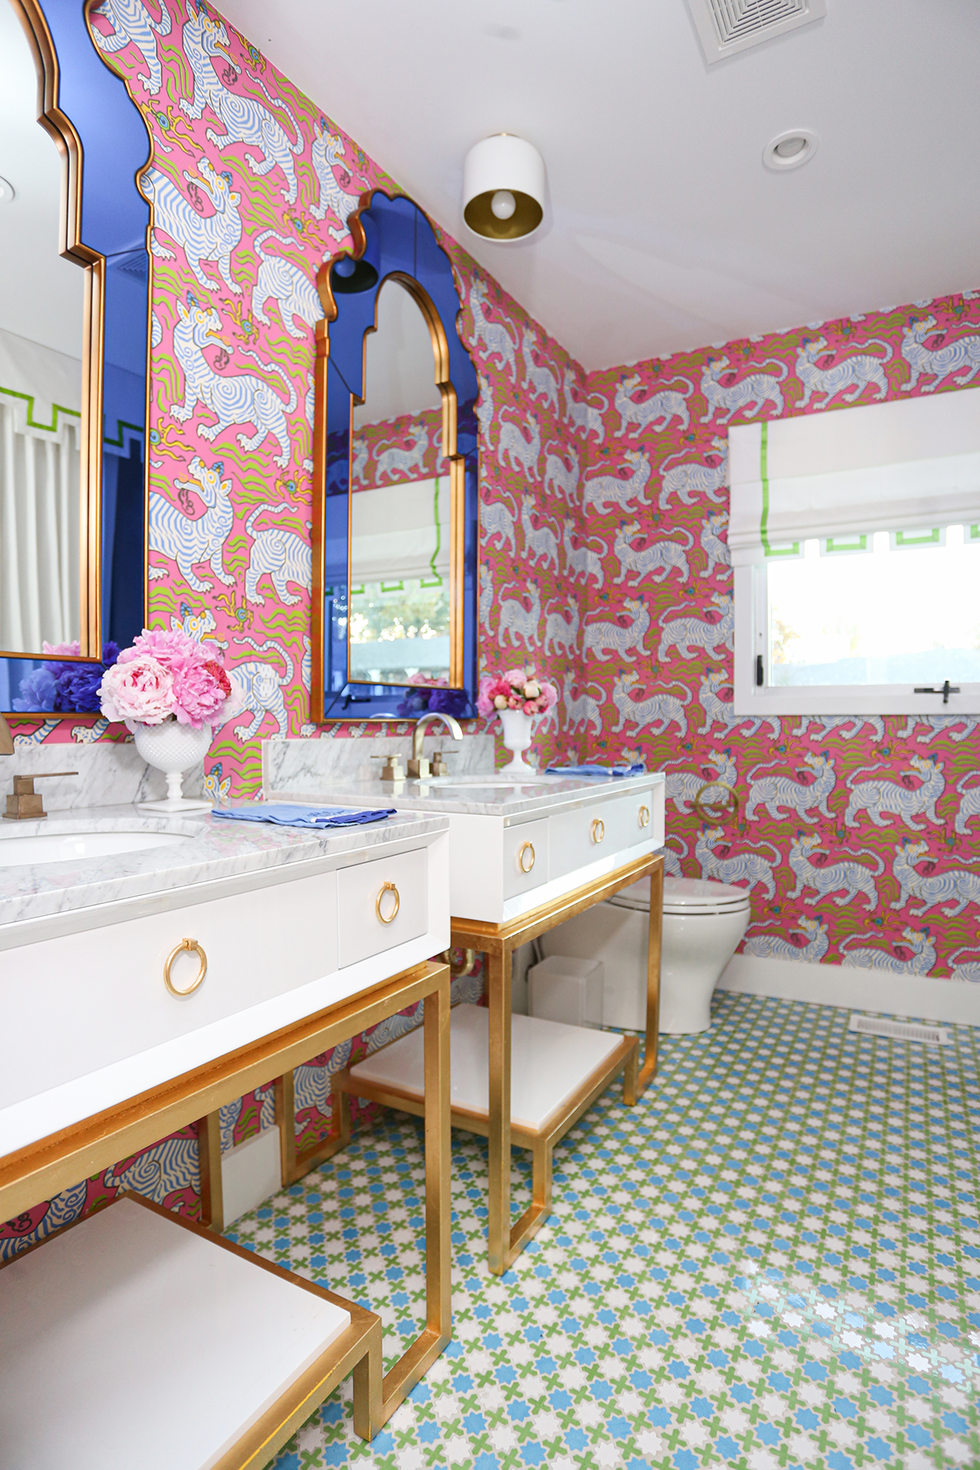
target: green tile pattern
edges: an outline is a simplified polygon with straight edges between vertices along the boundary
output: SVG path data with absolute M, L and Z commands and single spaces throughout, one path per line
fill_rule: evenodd
M 980 1228 L 977 1218 L 978 1043 L 973 1027 L 950 1027 L 953 1045 L 939 1049 L 848 1033 L 849 1012 L 765 998 L 717 996 L 713 1031 L 700 1037 L 664 1038 L 659 1080 L 635 1109 L 607 1093 L 556 1151 L 555 1214 L 505 1278 L 492 1279 L 485 1267 L 485 1143 L 469 1134 L 453 1135 L 454 1342 L 370 1447 L 353 1437 L 348 1386 L 335 1394 L 275 1461 L 275 1470 L 351 1466 L 389 1470 L 521 1470 L 528 1465 L 557 1470 L 697 1470 L 704 1465 L 754 1470 L 932 1470 L 980 1466 Z M 391 1362 L 422 1318 L 422 1150 L 417 1121 L 390 1113 L 335 1160 L 240 1221 L 230 1237 L 382 1313 Z M 529 1196 L 525 1156 L 515 1151 L 515 1208 Z

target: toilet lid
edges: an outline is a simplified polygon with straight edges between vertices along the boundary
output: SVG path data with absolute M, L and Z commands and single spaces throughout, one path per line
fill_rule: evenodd
M 711 880 L 666 877 L 665 881 L 663 912 L 675 915 L 690 915 L 744 910 L 750 908 L 750 894 L 745 889 Z M 612 905 L 646 912 L 649 908 L 649 880 L 643 879 L 618 892 L 608 900 Z

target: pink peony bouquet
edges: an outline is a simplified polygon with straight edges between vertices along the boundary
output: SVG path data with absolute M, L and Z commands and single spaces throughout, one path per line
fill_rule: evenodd
M 240 712 L 241 703 L 222 664 L 206 646 L 179 631 L 144 631 L 119 655 L 116 663 L 104 673 L 99 689 L 102 714 L 111 721 L 123 721 L 131 731 L 134 724 L 157 725 L 172 719 L 196 729 L 219 725 Z
M 540 680 L 535 676 L 534 665 L 509 670 L 500 675 L 488 675 L 481 679 L 477 701 L 479 714 L 487 716 L 506 710 L 517 710 L 529 715 L 541 715 L 557 703 L 557 691 L 552 684 Z

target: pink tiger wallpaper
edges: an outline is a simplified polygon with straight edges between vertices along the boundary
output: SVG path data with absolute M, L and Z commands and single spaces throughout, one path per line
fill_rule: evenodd
M 957 388 L 980 354 L 980 298 L 955 297 L 588 374 L 444 232 L 463 304 L 459 328 L 480 375 L 481 669 L 498 669 L 529 659 L 560 688 L 560 703 L 539 726 L 533 754 L 541 761 L 634 755 L 668 771 L 670 870 L 750 885 L 754 917 L 744 947 L 753 954 L 854 963 L 898 973 L 980 980 L 975 920 L 980 884 L 960 855 L 980 806 L 973 781 L 978 721 L 770 719 L 759 728 L 731 716 L 731 573 L 727 550 L 727 425 L 760 416 L 833 411 L 854 393 L 859 401 Z M 92 20 L 107 62 L 122 74 L 154 140 L 143 188 L 153 201 L 150 462 L 150 624 L 181 627 L 220 645 L 246 711 L 217 732 L 204 768 L 210 795 L 235 798 L 257 791 L 262 737 L 356 738 L 370 729 L 354 723 L 319 729 L 308 720 L 313 324 L 321 312 L 313 281 L 321 260 L 350 243 L 345 220 L 364 190 L 398 186 L 204 0 L 151 0 L 151 23 L 130 36 L 109 0 Z M 0 1259 L 127 1186 L 193 1214 L 198 1209 L 197 1141 L 187 1129 L 0 1228 Z M 850 787 L 868 771 L 920 794 L 912 830 L 875 824 L 869 810 L 844 823 Z M 372 1045 L 367 1036 L 299 1071 L 297 1097 L 305 1144 L 322 1130 L 331 1072 Z M 359 482 L 367 485 L 387 449 L 418 454 L 426 475 L 436 471 L 435 452 L 387 425 L 362 430 Z M 690 806 L 695 789 L 712 776 L 738 788 L 738 822 L 703 831 Z M 125 738 L 123 732 L 78 719 L 12 719 L 18 741 Z M 238 1142 L 272 1122 L 271 1086 L 222 1110 L 224 1144 Z M 792 800 L 777 817 L 761 806 L 759 780 L 779 776 Z M 966 906 L 950 917 L 933 901 L 935 875 L 953 879 Z M 700 625 L 696 657 L 685 657 L 670 626 L 682 617 Z M 745 384 L 765 389 L 761 408 Z
M 250 795 L 260 784 L 262 737 L 358 737 L 370 728 L 356 723 L 319 728 L 309 722 L 313 324 L 321 314 L 314 278 L 322 260 L 351 244 L 345 221 L 365 190 L 398 186 L 205 1 L 151 0 L 147 23 L 127 33 L 127 10 L 106 2 L 91 19 L 105 62 L 119 71 L 146 120 L 154 148 L 141 185 L 154 206 L 151 271 L 149 622 L 214 640 L 242 697 L 245 712 L 216 734 L 205 764 L 206 791 L 215 799 Z M 542 517 L 546 483 L 534 469 L 542 446 L 574 487 L 580 451 L 568 448 L 582 371 L 449 236 L 439 233 L 456 272 L 462 304 L 460 328 L 481 377 L 481 500 L 503 508 L 484 561 L 480 606 L 484 624 L 496 588 L 512 611 L 511 665 L 526 636 L 537 650 L 547 609 L 558 607 L 561 587 L 557 550 Z M 130 1182 L 138 1161 L 128 1161 L 0 1229 L 0 1256 L 28 1245 Z M 140 1155 L 157 1181 L 155 1198 L 193 1213 L 197 1207 L 197 1140 L 181 1133 Z M 12 717 L 16 742 L 127 739 L 126 732 L 97 719 Z M 271 1089 L 263 1088 L 225 1109 L 222 1120 L 226 1147 L 271 1123 Z M 307 1144 L 322 1126 L 326 1066 L 308 1070 L 298 1114 Z M 368 462 L 404 445 L 388 424 L 363 429 Z M 529 595 L 514 532 L 540 527 Z M 574 644 L 551 639 L 549 666 L 559 676 L 573 666 Z M 546 759 L 562 749 L 552 723 L 539 745 Z M 488 427 L 496 414 L 510 425 L 499 451 Z M 437 468 L 434 433 L 422 461 L 428 474 Z M 353 1042 L 355 1059 L 369 1043 Z
M 448 467 L 441 454 L 442 416 L 439 409 L 427 409 L 416 413 L 364 425 L 352 435 L 352 488 L 357 490 L 413 481 L 448 473 Z
M 670 871 L 738 883 L 752 889 L 752 922 L 742 948 L 753 955 L 859 965 L 898 974 L 980 980 L 980 945 L 976 930 L 980 877 L 962 864 L 976 815 L 977 718 L 788 718 L 748 721 L 732 716 L 732 573 L 728 555 L 727 426 L 758 418 L 831 412 L 848 404 L 958 389 L 980 371 L 980 293 L 973 293 L 594 373 L 587 386 L 598 413 L 581 484 L 582 541 L 595 553 L 583 626 L 580 703 L 566 708 L 566 723 L 580 731 L 587 746 L 617 757 L 636 752 L 652 767 L 667 769 Z M 716 779 L 736 788 L 741 802 L 737 821 L 705 829 L 692 810 L 692 799 L 702 782 Z M 908 822 L 850 797 L 857 783 L 872 776 L 910 793 Z M 778 779 L 778 815 L 764 804 Z M 676 636 L 680 619 L 694 635 L 688 646 Z

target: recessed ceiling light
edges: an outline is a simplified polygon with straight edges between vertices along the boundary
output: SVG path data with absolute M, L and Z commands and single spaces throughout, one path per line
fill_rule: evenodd
M 0 175 L 0 203 L 6 203 L 12 201 L 15 196 L 15 191 L 13 185 Z
M 772 171 L 785 171 L 800 167 L 812 158 L 818 146 L 818 136 L 810 129 L 792 129 L 779 134 L 768 143 L 763 152 L 763 164 Z

